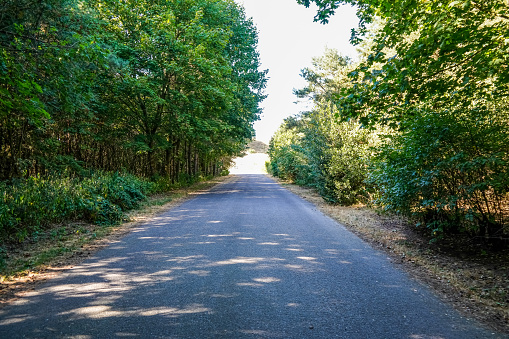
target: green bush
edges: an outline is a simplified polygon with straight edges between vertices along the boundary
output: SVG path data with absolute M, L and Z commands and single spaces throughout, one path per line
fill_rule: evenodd
M 508 113 L 479 110 L 466 113 L 446 111 L 441 113 L 429 112 L 422 112 L 404 125 L 404 132 L 389 139 L 382 148 L 376 159 L 370 180 L 379 187 L 380 192 L 377 203 L 387 210 L 416 218 L 420 225 L 425 225 L 435 237 L 458 232 L 466 232 L 472 236 L 479 236 L 493 240 L 502 238 L 508 221 L 507 209 L 509 200 L 509 132 L 507 128 L 509 119 Z
M 340 122 L 329 118 L 318 112 L 311 120 L 312 124 L 308 131 L 305 139 L 304 146 L 308 150 L 311 167 L 316 169 L 317 174 L 314 178 L 315 184 L 321 195 L 328 201 L 345 205 L 350 205 L 360 202 L 367 203 L 372 187 L 365 182 L 368 175 L 368 167 L 372 154 L 372 149 L 378 142 L 378 134 L 374 131 L 362 128 L 360 124 L 354 121 Z
M 303 120 L 292 117 L 286 119 L 272 138 L 269 144 L 269 148 L 268 153 L 271 160 L 267 166 L 269 173 L 284 180 L 288 180 L 296 182 L 300 184 L 306 184 L 308 175 L 307 173 L 309 169 L 307 165 L 308 161 L 304 150 L 302 147 L 302 138 L 304 137 L 303 128 Z
M 198 182 L 210 180 L 214 177 L 212 175 L 204 176 L 200 175 L 192 176 L 186 173 L 181 173 L 178 180 L 173 180 L 169 177 L 157 176 L 152 179 L 152 183 L 151 192 L 156 193 L 162 193 L 181 188 L 190 186 Z M 230 171 L 226 170 L 221 171 L 221 175 L 228 175 Z
M 145 180 L 128 174 L 108 173 L 99 172 L 84 178 L 49 178 L 31 177 L 25 180 L 16 180 L 9 184 L 0 182 L 0 237 L 5 238 L 15 238 L 20 241 L 48 225 L 73 220 L 82 220 L 99 224 L 111 224 L 118 223 L 123 217 L 123 212 L 138 207 L 139 203 L 145 199 L 147 194 L 154 190 L 154 184 Z
M 378 144 L 378 132 L 362 128 L 360 124 L 354 121 L 340 122 L 336 120 L 328 109 L 319 108 L 315 111 L 307 113 L 298 119 L 294 118 L 287 119 L 271 140 L 269 150 L 270 162 L 268 166 L 271 174 L 286 180 L 291 180 L 297 184 L 316 188 L 323 198 L 329 202 L 347 205 L 368 201 L 373 187 L 365 182 L 368 175 L 368 165 L 373 152 L 371 148 Z

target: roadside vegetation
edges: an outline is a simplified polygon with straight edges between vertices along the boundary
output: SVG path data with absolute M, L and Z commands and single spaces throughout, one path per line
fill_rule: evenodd
M 327 50 L 324 56 L 314 58 L 312 66 L 302 70 L 302 76 L 308 83 L 306 87 L 294 91 L 298 97 L 313 102 L 314 110 L 286 119 L 270 142 L 270 171 L 276 176 L 316 188 L 328 202 L 346 205 L 364 203 L 382 211 L 405 217 L 416 227 L 428 233 L 434 241 L 457 235 L 485 245 L 488 250 L 507 250 L 509 243 L 509 111 L 507 104 L 509 93 L 508 63 L 509 33 L 509 5 L 503 0 L 480 3 L 473 1 L 429 1 L 424 5 L 407 1 L 381 1 L 319 0 L 298 2 L 307 5 L 314 2 L 320 7 L 316 19 L 325 22 L 342 3 L 358 5 L 362 25 L 352 33 L 352 42 L 359 46 L 360 60 L 355 62 L 333 50 Z
M 134 228 L 149 220 L 153 217 L 181 203 L 194 195 L 209 189 L 219 183 L 229 179 L 228 175 L 213 178 L 213 179 L 179 187 L 175 186 L 172 190 L 148 195 L 142 200 L 137 200 L 137 207 L 131 210 L 123 211 L 121 221 L 105 223 L 88 222 L 83 220 L 69 221 L 49 224 L 21 242 L 17 241 L 3 241 L 0 256 L 0 306 L 5 305 L 9 302 L 19 297 L 45 280 L 53 277 L 60 272 L 80 263 L 98 250 L 107 246 L 124 236 Z
M 124 220 L 126 212 L 141 206 L 150 195 L 163 193 L 226 173 L 233 157 L 241 153 L 254 134 L 253 123 L 260 118 L 259 104 L 264 97 L 266 72 L 260 70 L 256 29 L 241 7 L 229 0 L 170 1 L 56 0 L 6 0 L 0 8 L 0 267 L 12 244 L 35 241 L 56 225 L 79 222 L 113 226 Z

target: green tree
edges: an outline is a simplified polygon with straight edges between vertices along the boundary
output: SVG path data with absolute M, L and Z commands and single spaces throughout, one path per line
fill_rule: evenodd
M 273 175 L 281 178 L 284 180 L 288 180 L 304 184 L 308 183 L 308 161 L 302 147 L 302 139 L 304 136 L 303 130 L 304 124 L 300 118 L 290 117 L 283 122 L 269 142 L 269 148 L 268 152 L 270 159 L 270 163 L 268 167 L 269 172 Z
M 382 0 L 375 1 L 355 0 L 298 0 L 307 7 L 313 1 L 320 7 L 315 19 L 324 22 L 344 3 L 357 6 L 361 24 L 353 33 L 351 42 L 358 44 L 368 31 L 368 24 L 380 17 L 383 21 L 382 28 L 375 34 L 371 54 L 351 75 L 355 83 L 352 88 L 343 92 L 336 102 L 341 108 L 341 116 L 361 116 L 369 106 L 369 114 L 362 119 L 365 124 L 388 119 L 394 122 L 400 121 L 407 115 L 415 115 L 423 102 L 429 102 L 434 110 L 451 107 L 480 108 L 487 102 L 499 101 L 506 97 L 509 91 L 507 70 L 509 41 L 509 7 L 506 1 L 500 0 L 485 2 L 467 0 L 429 1 L 424 2 L 403 0 L 394 1 Z M 384 52 L 389 47 L 395 53 L 388 55 Z
M 350 74 L 351 86 L 345 87 L 337 97 L 330 100 L 338 107 L 338 117 L 344 119 L 358 117 L 364 125 L 388 124 L 397 130 L 390 135 L 377 158 L 371 178 L 380 189 L 379 204 L 388 210 L 415 217 L 436 236 L 462 231 L 495 243 L 501 242 L 507 235 L 509 193 L 505 179 L 508 175 L 507 140 L 509 79 L 507 70 L 509 42 L 509 3 L 501 0 L 483 2 L 467 0 L 431 1 L 424 2 L 404 0 L 393 1 L 335 0 L 298 1 L 305 5 L 314 2 L 320 7 L 316 19 L 324 22 L 343 4 L 356 4 L 361 22 L 359 29 L 353 32 L 352 41 L 357 44 L 368 37 L 366 57 Z M 368 36 L 369 23 L 381 22 L 381 27 Z
M 101 87 L 111 89 L 102 94 L 104 105 L 98 105 L 106 118 L 112 111 L 119 112 L 119 119 L 114 120 L 112 128 L 123 130 L 130 137 L 124 141 L 124 146 L 132 150 L 144 165 L 143 175 L 168 175 L 174 179 L 179 177 L 184 169 L 185 175 L 197 175 L 200 171 L 210 172 L 221 163 L 226 163 L 225 157 L 230 157 L 242 149 L 246 139 L 251 139 L 253 131 L 252 124 L 258 117 L 259 111 L 258 104 L 264 97 L 262 93 L 265 83 L 265 73 L 258 70 L 259 62 L 256 50 L 257 39 L 255 27 L 245 17 L 243 10 L 231 1 L 203 1 L 126 2 L 122 3 L 100 1 L 95 4 L 104 20 L 109 20 L 108 33 L 103 39 L 105 44 L 109 44 L 113 54 L 109 76 L 104 77 Z
M 273 174 L 294 181 L 299 184 L 315 187 L 327 201 L 349 205 L 359 202 L 368 202 L 371 188 L 366 185 L 365 180 L 368 174 L 368 165 L 372 152 L 371 148 L 378 143 L 377 133 L 371 130 L 365 129 L 354 119 L 344 122 L 337 120 L 338 109 L 331 103 L 343 88 L 350 86 L 348 75 L 353 66 L 350 59 L 342 56 L 335 50 L 328 49 L 323 56 L 313 59 L 312 66 L 302 71 L 302 76 L 307 82 L 307 87 L 294 91 L 299 98 L 311 100 L 314 106 L 312 111 L 304 113 L 298 118 L 287 119 L 272 139 L 269 152 Z
M 81 9 L 78 1 L 57 1 L 53 0 L 39 1 L 21 0 L 23 1 L 4 1 L 0 10 L 0 158 L 0 179 L 27 175 L 68 162 L 66 158 L 57 156 L 61 141 L 54 133 L 55 129 L 71 125 L 76 129 L 90 119 L 88 103 L 91 96 L 90 85 L 94 78 L 94 64 L 101 64 L 102 53 L 91 35 L 97 28 L 97 23 L 89 13 Z
M 504 229 L 509 217 L 507 213 L 509 185 L 509 134 L 507 128 L 508 115 L 507 111 L 493 109 L 481 111 L 474 115 L 460 110 L 441 113 L 431 112 L 423 112 L 413 119 L 406 121 L 404 132 L 396 135 L 386 141 L 376 159 L 370 179 L 377 184 L 380 190 L 378 204 L 388 211 L 394 211 L 415 219 L 422 225 L 428 228 L 433 236 L 440 237 L 446 234 L 464 232 L 473 237 L 479 236 L 493 243 L 500 243 L 504 236 Z

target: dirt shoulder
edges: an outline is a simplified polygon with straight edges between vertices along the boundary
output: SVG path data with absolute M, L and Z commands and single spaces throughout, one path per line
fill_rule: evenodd
M 120 239 L 137 227 L 169 209 L 177 206 L 196 195 L 203 193 L 219 183 L 234 179 L 230 177 L 219 177 L 209 181 L 196 184 L 190 187 L 150 197 L 138 210 L 130 211 L 126 216 L 125 222 L 119 225 L 105 227 L 86 223 L 73 223 L 58 225 L 54 225 L 36 237 L 28 240 L 21 244 L 5 244 L 1 247 L 8 249 L 3 272 L 0 276 L 0 308 L 34 289 L 43 282 L 54 277 L 60 273 L 79 264 L 101 249 Z
M 491 252 L 481 246 L 460 238 L 446 239 L 439 243 L 430 243 L 430 239 L 400 218 L 392 216 L 381 215 L 370 209 L 362 206 L 346 207 L 327 204 L 315 190 L 279 181 L 286 188 L 317 206 L 321 212 L 336 220 L 374 247 L 384 252 L 399 266 L 415 279 L 431 287 L 439 297 L 451 305 L 468 318 L 474 318 L 489 328 L 509 334 L 509 251 Z

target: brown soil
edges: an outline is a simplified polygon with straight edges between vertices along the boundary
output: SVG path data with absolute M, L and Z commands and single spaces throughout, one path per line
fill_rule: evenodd
M 325 214 L 336 220 L 374 247 L 388 254 L 392 261 L 406 271 L 410 276 L 432 288 L 438 296 L 467 317 L 475 318 L 489 328 L 509 334 L 509 250 L 493 252 L 479 244 L 475 244 L 471 240 L 457 237 L 433 243 L 430 238 L 404 220 L 394 216 L 382 215 L 371 209 L 364 206 L 343 207 L 326 203 L 315 190 L 298 186 L 284 182 L 280 182 L 289 190 L 314 204 Z

